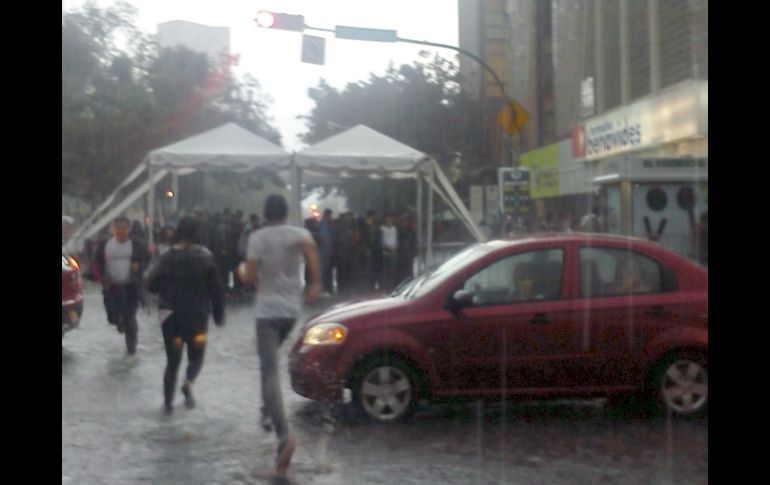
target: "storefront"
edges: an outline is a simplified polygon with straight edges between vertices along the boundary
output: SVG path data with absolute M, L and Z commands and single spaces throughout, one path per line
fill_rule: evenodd
M 695 258 L 697 245 L 697 228 L 700 218 L 708 210 L 708 160 L 704 158 L 681 157 L 677 158 L 628 158 L 605 161 L 604 166 L 606 174 L 596 178 L 594 182 L 601 187 L 603 213 L 607 232 L 657 241 L 683 255 Z
M 559 229 L 565 229 L 567 219 L 572 223 L 594 205 L 599 205 L 606 232 L 656 240 L 684 255 L 694 256 L 694 233 L 699 218 L 708 208 L 708 81 L 689 80 L 663 90 L 657 94 L 586 120 L 574 128 L 573 137 L 522 155 L 520 163 L 532 172 L 532 193 L 537 219 L 543 221 L 550 217 L 559 220 Z
M 600 175 L 597 164 L 575 163 L 572 154 L 572 139 L 565 139 L 559 142 L 524 154 L 521 158 L 521 165 L 529 169 L 531 174 L 531 195 L 534 207 L 534 219 L 533 224 L 535 228 L 546 229 L 565 230 L 576 227 L 576 224 L 596 200 L 598 187 L 594 183 L 594 178 Z

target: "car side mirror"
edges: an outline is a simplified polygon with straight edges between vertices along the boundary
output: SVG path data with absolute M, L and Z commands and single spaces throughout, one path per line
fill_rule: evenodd
M 462 289 L 455 292 L 450 299 L 448 303 L 448 308 L 451 312 L 457 316 L 462 308 L 470 307 L 473 306 L 473 294 L 465 290 Z

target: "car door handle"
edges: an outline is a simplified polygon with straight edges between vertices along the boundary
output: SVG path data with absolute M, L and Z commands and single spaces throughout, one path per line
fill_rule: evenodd
M 551 318 L 547 316 L 544 314 L 537 314 L 532 318 L 530 319 L 530 323 L 535 324 L 546 324 L 551 322 Z
M 664 308 L 665 307 L 659 306 L 653 306 L 655 307 L 651 307 L 647 312 L 646 311 L 647 315 L 660 317 L 667 316 L 671 314 L 671 311 Z

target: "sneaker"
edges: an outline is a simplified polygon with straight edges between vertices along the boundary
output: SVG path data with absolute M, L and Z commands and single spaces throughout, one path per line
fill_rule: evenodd
M 279 445 L 275 471 L 278 476 L 286 476 L 286 473 L 290 465 L 296 446 L 296 442 L 293 437 L 289 436 Z
M 168 416 L 172 415 L 173 413 L 173 405 L 169 403 L 165 403 L 164 406 L 163 410 L 165 415 Z
M 196 404 L 192 391 L 192 386 L 190 382 L 185 382 L 181 389 L 182 392 L 185 398 L 185 405 L 187 409 L 191 409 L 195 408 Z

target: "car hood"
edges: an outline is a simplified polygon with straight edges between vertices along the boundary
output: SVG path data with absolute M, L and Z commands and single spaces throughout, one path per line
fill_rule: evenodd
M 344 303 L 334 306 L 322 313 L 316 316 L 307 322 L 306 327 L 320 323 L 338 323 L 347 324 L 354 320 L 362 320 L 373 315 L 397 311 L 403 308 L 410 302 L 399 297 L 381 297 L 374 299 Z

